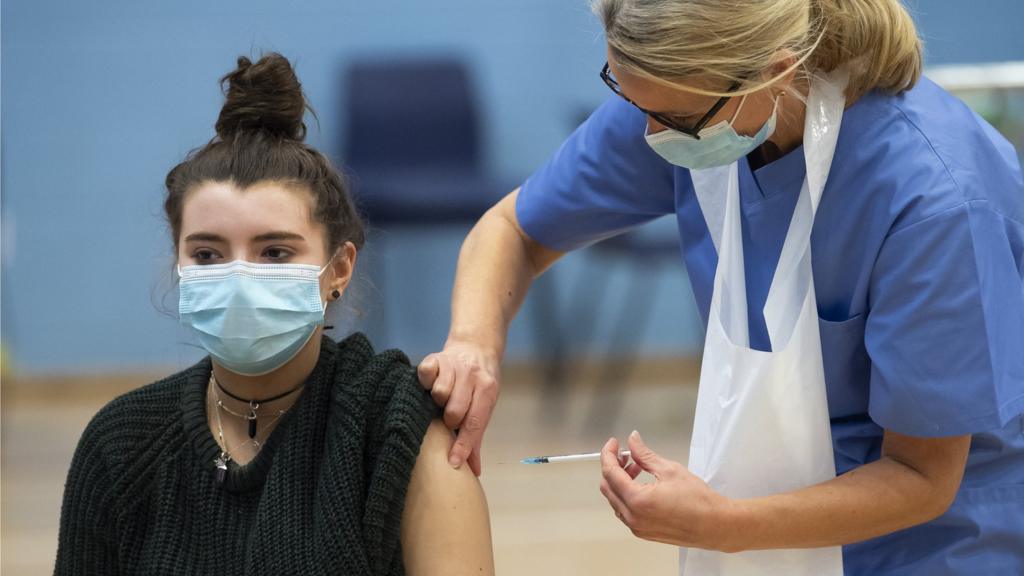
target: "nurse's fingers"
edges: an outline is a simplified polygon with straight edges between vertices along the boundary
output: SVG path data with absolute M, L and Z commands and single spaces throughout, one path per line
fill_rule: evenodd
M 431 390 L 431 395 L 437 405 L 441 407 L 445 407 L 447 403 L 453 387 L 456 383 L 456 372 L 450 358 L 444 354 L 437 354 L 434 357 L 438 364 L 437 375 L 433 383 Z
M 630 461 L 624 468 L 626 472 L 634 481 L 637 477 L 644 470 L 635 462 Z
M 471 372 L 460 365 L 453 370 L 452 386 L 444 407 L 443 420 L 447 427 L 452 430 L 459 429 L 467 413 L 472 401 L 474 389 L 471 385 Z
M 497 385 L 486 377 L 480 376 L 474 388 L 471 402 L 465 417 L 460 424 L 458 434 L 449 455 L 449 464 L 457 469 L 470 457 L 473 452 L 477 452 L 477 457 L 471 465 L 476 464 L 473 473 L 479 476 L 481 472 L 479 457 L 479 453 L 482 443 L 483 434 L 487 426 L 497 399 Z
M 427 390 L 431 390 L 438 375 L 439 369 L 439 362 L 436 354 L 430 354 L 423 359 L 417 368 L 417 373 L 420 384 Z
M 632 518 L 630 510 L 622 501 L 611 489 L 606 479 L 602 479 L 600 486 L 600 490 L 608 502 L 617 517 L 628 526 L 632 522 Z
M 611 438 L 606 442 L 601 451 L 602 477 L 607 483 L 610 489 L 622 502 L 629 502 L 631 494 L 634 488 L 631 477 L 623 468 L 618 459 L 618 442 L 616 438 Z
M 481 458 L 480 454 L 482 451 L 482 440 L 481 444 L 472 451 L 466 461 L 473 473 L 479 477 L 482 472 Z
M 639 433 L 634 430 L 630 435 L 628 439 L 632 459 L 644 470 L 659 478 L 668 468 L 670 462 L 661 457 L 645 444 Z

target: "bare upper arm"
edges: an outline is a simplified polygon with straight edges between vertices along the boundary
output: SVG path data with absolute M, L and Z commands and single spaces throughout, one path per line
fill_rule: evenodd
M 515 205 L 520 189 L 518 188 L 507 195 L 492 208 L 490 213 L 507 221 L 515 230 L 523 240 L 527 255 L 536 276 L 538 276 L 566 253 L 550 249 L 531 238 L 521 227 L 516 214 Z
M 462 575 L 485 576 L 494 574 L 489 518 L 486 499 L 479 481 L 467 465 L 455 470 L 448 463 L 448 452 L 452 439 L 451 433 L 440 420 L 434 420 L 429 426 L 412 473 L 402 517 L 401 540 L 406 572 L 411 576 L 457 576 Z

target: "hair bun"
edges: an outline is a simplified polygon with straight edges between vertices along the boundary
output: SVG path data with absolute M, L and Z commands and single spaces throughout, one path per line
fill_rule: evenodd
M 262 131 L 301 142 L 307 133 L 303 118 L 307 105 L 300 83 L 289 61 L 279 53 L 268 53 L 254 63 L 244 56 L 238 58 L 236 69 L 223 77 L 220 82 L 226 98 L 215 126 L 218 136 L 223 140 L 233 139 L 237 134 L 247 131 Z

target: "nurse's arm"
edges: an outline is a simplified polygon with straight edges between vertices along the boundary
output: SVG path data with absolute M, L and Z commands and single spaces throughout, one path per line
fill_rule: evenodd
M 467 236 L 460 250 L 452 297 L 452 312 L 449 341 L 470 341 L 485 348 L 499 358 L 503 355 L 509 325 L 523 302 L 532 281 L 547 269 L 565 253 L 547 248 L 530 238 L 520 226 L 515 208 L 519 191 L 518 187 L 485 213 Z
M 454 467 L 468 461 L 475 474 L 480 475 L 480 451 L 483 435 L 498 397 L 500 372 L 499 365 L 503 356 L 509 325 L 522 303 L 533 280 L 563 255 L 532 240 L 520 227 L 515 211 L 518 188 L 488 210 L 471 231 L 461 247 L 453 290 L 450 331 L 443 351 L 428 355 L 418 366 L 421 385 L 430 390 L 436 403 L 444 408 L 444 422 L 452 430 L 459 430 L 450 452 L 450 462 Z
M 929 521 L 943 514 L 954 500 L 962 478 L 971 441 L 971 435 L 943 438 L 920 438 L 903 435 L 887 430 L 884 435 L 881 459 L 854 469 L 832 480 L 794 492 L 753 499 L 731 501 L 726 519 L 730 529 L 722 532 L 733 536 L 721 547 L 729 551 L 845 545 L 877 537 Z

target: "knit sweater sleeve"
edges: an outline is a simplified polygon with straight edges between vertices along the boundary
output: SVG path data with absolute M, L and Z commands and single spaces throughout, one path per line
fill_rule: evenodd
M 91 575 L 114 576 L 118 573 L 116 540 L 112 526 L 114 500 L 111 463 L 106 451 L 105 441 L 115 424 L 111 414 L 113 407 L 109 405 L 96 415 L 86 428 L 78 443 L 66 481 L 61 511 L 57 558 L 54 572 L 55 576 L 86 576 Z
M 419 385 L 415 370 L 402 352 L 391 350 L 378 355 L 373 362 L 383 367 L 385 375 L 373 389 L 369 404 L 370 410 L 367 424 L 366 451 L 368 458 L 366 504 L 364 510 L 364 533 L 368 550 L 380 550 L 379 557 L 369 559 L 374 574 L 403 574 L 400 543 L 401 521 L 407 489 L 418 454 L 429 423 L 439 412 L 428 393 Z

